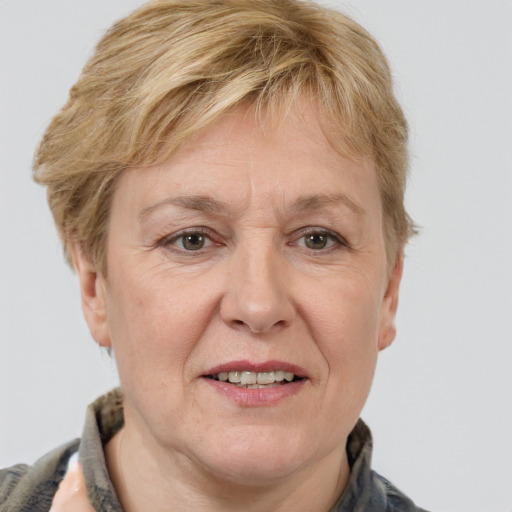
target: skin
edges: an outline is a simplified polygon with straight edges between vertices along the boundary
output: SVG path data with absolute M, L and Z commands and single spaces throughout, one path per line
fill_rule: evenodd
M 114 350 L 125 400 L 125 426 L 106 446 L 108 470 L 126 512 L 147 510 L 278 511 L 293 510 L 328 511 L 339 498 L 350 475 L 344 446 L 371 388 L 378 352 L 392 343 L 402 265 L 401 255 L 393 262 L 387 262 L 383 229 L 382 208 L 374 163 L 370 160 L 352 161 L 333 149 L 323 134 L 316 107 L 302 98 L 284 120 L 273 126 L 256 124 L 252 110 L 242 106 L 198 133 L 164 165 L 126 171 L 120 178 L 113 198 L 107 245 L 107 275 L 102 275 L 74 244 L 71 249 L 80 280 L 84 313 L 95 341 Z M 275 360 L 297 365 L 306 372 L 298 391 L 273 403 L 247 406 L 221 393 L 203 377 L 209 368 L 240 359 L 256 363 Z M 195 250 L 203 236 L 204 246 L 196 251 L 184 244 L 183 230 L 193 237 Z
M 50 512 L 95 512 L 93 507 L 90 504 L 87 498 L 85 485 L 83 475 L 79 464 L 74 464 L 68 470 L 64 478 L 61 482 L 52 502 Z

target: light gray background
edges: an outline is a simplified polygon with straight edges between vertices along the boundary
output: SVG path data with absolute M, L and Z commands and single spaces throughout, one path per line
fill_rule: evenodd
M 424 232 L 409 246 L 398 321 L 399 335 L 391 348 L 382 353 L 373 390 L 363 415 L 373 430 L 375 441 L 374 466 L 423 506 L 436 512 L 511 512 L 512 406 L 511 264 L 512 260 L 511 152 L 512 144 L 512 2 L 508 0 L 354 0 L 347 2 L 329 1 L 357 19 L 377 37 L 392 63 L 397 89 L 411 125 L 412 174 L 407 198 L 408 208 Z M 92 342 L 81 315 L 76 277 L 65 267 L 42 189 L 31 182 L 31 156 L 44 127 L 61 106 L 97 40 L 112 22 L 142 3 L 137 0 L 0 0 L 0 466 L 34 461 L 39 455 L 71 438 L 79 436 L 86 403 L 116 384 L 114 365 Z

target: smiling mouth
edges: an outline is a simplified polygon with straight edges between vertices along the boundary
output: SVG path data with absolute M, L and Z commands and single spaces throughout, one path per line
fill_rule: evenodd
M 292 382 L 303 380 L 303 378 L 296 376 L 293 372 L 279 370 L 266 372 L 256 372 L 239 370 L 241 371 L 236 371 L 222 372 L 215 374 L 204 376 L 207 378 L 234 385 L 238 387 L 249 389 L 262 389 L 287 385 Z

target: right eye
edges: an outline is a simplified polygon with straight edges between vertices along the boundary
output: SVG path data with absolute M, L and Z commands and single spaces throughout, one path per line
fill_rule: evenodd
M 199 230 L 191 230 L 189 231 L 181 232 L 164 241 L 164 245 L 175 247 L 180 250 L 189 252 L 198 251 L 210 246 L 214 243 L 207 234 Z

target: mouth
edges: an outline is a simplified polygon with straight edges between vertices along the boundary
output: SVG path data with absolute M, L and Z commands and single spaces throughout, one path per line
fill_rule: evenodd
M 232 371 L 223 371 L 213 374 L 205 375 L 206 378 L 234 385 L 240 388 L 253 389 L 265 389 L 282 386 L 305 379 L 290 371 L 284 370 L 259 371 L 261 372 L 240 369 Z
M 227 363 L 211 368 L 202 375 L 203 381 L 209 384 L 214 390 L 243 407 L 256 407 L 277 405 L 281 401 L 300 393 L 309 378 L 305 370 L 299 366 L 283 361 L 276 360 L 257 363 L 245 360 L 240 360 Z

